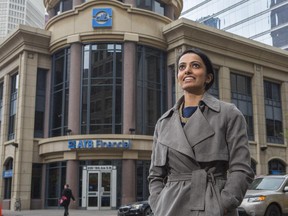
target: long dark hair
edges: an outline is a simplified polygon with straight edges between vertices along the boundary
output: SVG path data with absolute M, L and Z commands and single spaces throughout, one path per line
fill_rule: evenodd
M 206 92 L 213 84 L 214 82 L 214 72 L 213 65 L 210 59 L 204 52 L 199 49 L 195 48 L 191 48 L 193 49 L 188 49 L 186 50 L 178 57 L 177 62 L 177 67 L 178 69 L 179 62 L 181 57 L 186 54 L 189 53 L 193 53 L 197 55 L 201 58 L 205 65 L 207 74 L 212 74 L 212 79 L 205 87 Z

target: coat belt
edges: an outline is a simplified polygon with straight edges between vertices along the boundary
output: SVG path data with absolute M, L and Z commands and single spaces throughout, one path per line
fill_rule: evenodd
M 190 181 L 191 183 L 190 190 L 191 190 L 190 194 L 190 198 L 191 210 L 205 211 L 205 197 L 206 191 L 208 184 L 211 184 L 213 191 L 216 191 L 214 187 L 215 185 L 215 179 L 219 178 L 222 179 L 226 179 L 226 175 L 223 173 L 208 173 L 203 169 L 198 169 L 200 170 L 195 170 L 191 173 L 171 174 L 169 175 L 167 180 L 168 182 L 183 181 Z M 219 204 L 220 206 L 220 195 L 221 194 L 217 193 L 213 195 L 215 195 L 216 200 Z

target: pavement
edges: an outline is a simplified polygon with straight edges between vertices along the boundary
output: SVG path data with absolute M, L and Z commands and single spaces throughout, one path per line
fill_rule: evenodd
M 0 215 L 1 216 L 63 216 L 64 214 L 64 209 L 62 208 L 58 208 L 60 209 L 50 209 L 32 210 L 12 211 L 6 210 L 2 210 L 2 215 Z M 83 210 L 69 209 L 69 216 L 117 216 L 117 210 Z

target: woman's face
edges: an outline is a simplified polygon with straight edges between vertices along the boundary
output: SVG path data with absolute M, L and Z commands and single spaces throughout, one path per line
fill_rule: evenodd
M 178 70 L 178 80 L 181 87 L 184 91 L 195 94 L 203 94 L 205 91 L 205 84 L 211 82 L 212 78 L 212 74 L 207 75 L 206 71 L 206 67 L 204 63 L 200 57 L 196 54 L 192 53 L 187 53 L 182 56 L 179 61 Z

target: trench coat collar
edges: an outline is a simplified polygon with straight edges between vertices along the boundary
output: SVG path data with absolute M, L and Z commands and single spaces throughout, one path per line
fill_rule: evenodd
M 221 111 L 220 110 L 220 104 L 219 100 L 215 98 L 208 93 L 205 93 L 199 104 L 197 109 L 183 128 L 180 121 L 178 109 L 183 102 L 184 96 L 181 97 L 174 106 L 174 107 L 167 111 L 160 119 L 160 121 L 166 118 L 170 117 L 169 124 L 163 129 L 161 139 L 160 137 L 160 142 L 165 145 L 195 159 L 195 155 L 192 149 L 193 147 L 214 134 L 214 130 L 206 119 L 202 112 L 207 107 L 217 112 Z

